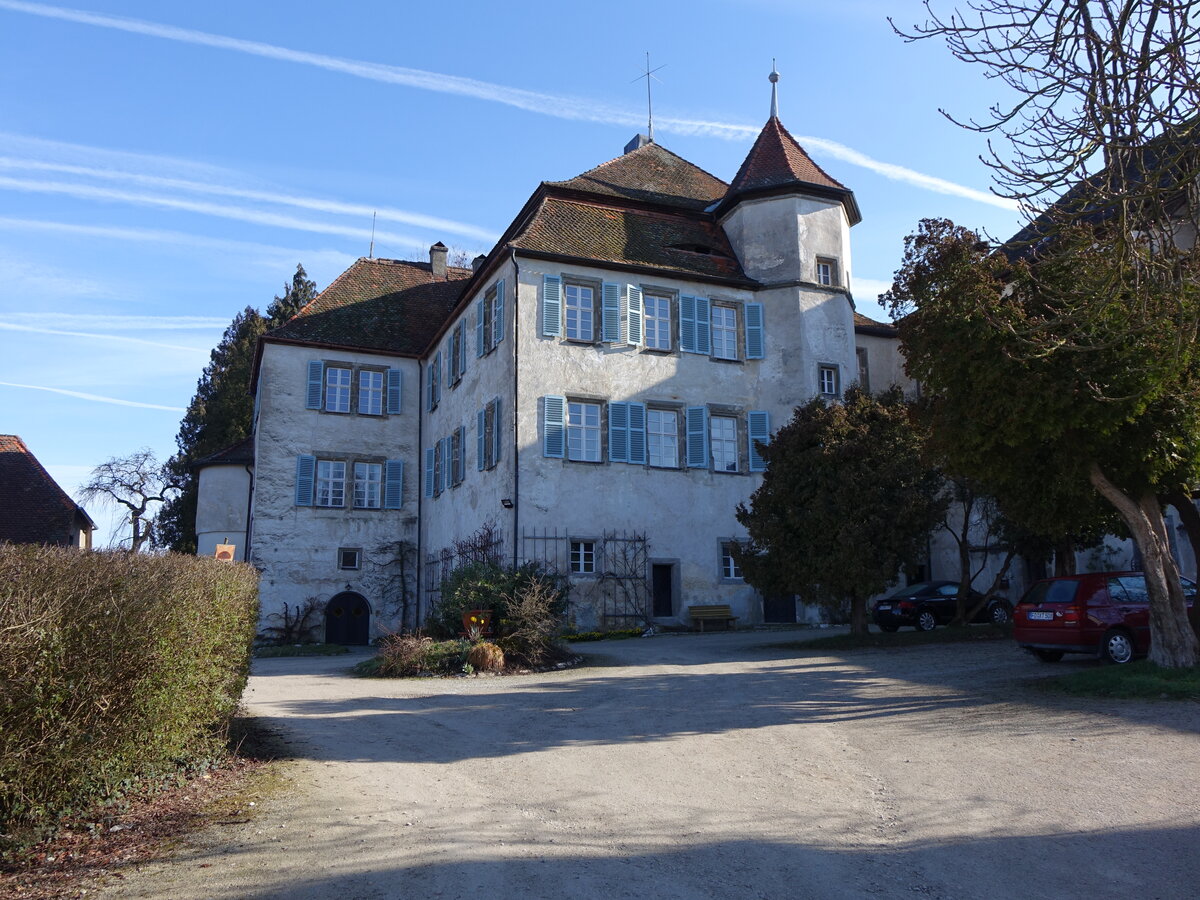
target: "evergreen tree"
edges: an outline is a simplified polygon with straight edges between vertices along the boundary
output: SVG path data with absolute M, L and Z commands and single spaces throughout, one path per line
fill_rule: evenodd
M 249 390 L 257 341 L 263 333 L 284 323 L 317 295 L 315 282 L 309 280 L 302 265 L 298 265 L 291 282 L 285 283 L 283 294 L 274 298 L 265 316 L 249 305 L 238 314 L 227 328 L 198 381 L 196 392 L 181 423 L 176 439 L 178 451 L 165 466 L 180 486 L 179 494 L 166 502 L 156 518 L 154 536 L 156 545 L 179 552 L 192 553 L 196 551 L 195 518 L 198 494 L 198 475 L 191 467 L 196 461 L 241 441 L 250 435 L 253 427 L 253 399 Z

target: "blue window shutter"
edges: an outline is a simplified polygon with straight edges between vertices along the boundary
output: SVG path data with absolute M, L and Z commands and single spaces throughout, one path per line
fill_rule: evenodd
M 627 403 L 628 408 L 629 436 L 628 446 L 629 450 L 628 462 L 641 465 L 646 464 L 646 408 L 643 403 Z
M 439 493 L 445 491 L 449 485 L 450 481 L 450 457 L 451 443 L 448 436 L 439 441 L 440 462 L 439 473 L 437 481 L 437 489 Z
M 542 335 L 557 337 L 562 335 L 562 316 L 561 277 L 557 276 L 545 275 L 543 281 Z
M 769 441 L 770 431 L 769 411 L 749 411 L 747 415 L 748 426 L 749 460 L 749 471 L 765 471 L 767 467 L 766 462 L 758 451 L 757 443 L 765 444 Z
M 403 500 L 403 472 L 404 464 L 402 460 L 387 460 L 385 464 L 383 509 L 401 509 Z
M 544 396 L 543 401 L 543 456 L 553 458 L 565 458 L 565 423 L 566 401 L 564 397 L 558 396 Z
M 442 355 L 440 349 L 435 355 L 432 365 L 429 371 L 430 380 L 429 385 L 429 398 L 428 409 L 431 411 L 437 407 L 440 399 L 440 385 L 442 366 Z
M 627 289 L 627 318 L 626 341 L 629 345 L 640 346 L 643 342 L 643 297 L 641 288 L 630 285 Z
M 608 410 L 609 460 L 615 462 L 629 462 L 629 404 L 624 402 L 613 402 L 608 404 Z
M 501 400 L 497 397 L 492 401 L 494 409 L 493 414 L 493 430 L 492 434 L 493 442 L 493 451 L 492 460 L 493 464 L 498 463 L 501 457 Z
M 467 357 L 465 341 L 466 329 L 466 324 L 465 319 L 456 326 L 457 338 L 457 350 L 459 358 L 458 365 L 458 373 L 460 377 L 465 373 Z
M 707 407 L 688 407 L 685 412 L 686 426 L 686 451 L 687 467 L 692 468 L 708 468 L 708 434 Z
M 297 455 L 295 506 L 313 506 L 313 501 L 316 457 L 311 455 Z
M 425 449 L 425 480 L 424 493 L 425 497 L 430 498 L 434 497 L 435 456 L 436 451 L 434 447 L 430 447 Z
M 696 309 L 696 352 L 706 355 L 710 353 L 710 303 L 709 298 L 695 297 Z
M 460 425 L 457 431 L 457 450 L 458 454 L 457 463 L 457 470 L 459 481 L 465 480 L 465 465 L 466 453 L 465 449 L 466 443 L 466 427 Z
M 620 341 L 620 284 L 605 282 L 602 285 L 602 318 L 601 341 L 614 343 Z
M 308 364 L 306 403 L 306 409 L 322 409 L 323 384 L 324 378 L 324 363 L 319 360 L 310 360 Z
M 680 318 L 680 347 L 683 352 L 697 352 L 696 347 L 696 297 L 681 295 L 679 300 Z
M 496 284 L 495 307 L 492 324 L 493 326 L 493 346 L 498 344 L 504 339 L 505 305 L 505 282 L 502 280 Z
M 745 312 L 745 359 L 759 359 L 764 358 L 765 353 L 763 303 L 747 303 L 744 308 Z
M 403 404 L 403 373 L 401 369 L 387 369 L 386 376 L 387 414 L 398 414 L 402 412 Z
M 480 409 L 477 413 L 477 469 L 482 471 L 485 467 L 486 431 L 486 409 Z
M 485 328 L 485 299 L 481 298 L 476 301 L 475 307 L 476 313 L 476 345 L 477 357 L 481 357 L 486 354 Z

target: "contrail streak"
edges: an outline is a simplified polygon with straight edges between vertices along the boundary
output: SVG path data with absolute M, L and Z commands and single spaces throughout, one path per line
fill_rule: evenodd
M 12 323 L 0 322 L 0 330 L 4 330 L 62 336 L 66 336 L 100 340 L 116 341 L 199 354 L 208 354 L 208 350 L 193 346 L 177 345 L 121 335 L 83 332 L 28 326 Z
M 448 74 L 335 57 L 136 19 L 103 15 L 79 10 L 17 0 L 0 0 L 1 9 L 242 53 L 309 66 L 376 81 L 503 104 L 526 111 L 566 119 L 640 128 L 643 115 L 581 98 L 531 91 Z M 881 162 L 848 147 L 824 139 L 807 137 L 800 140 L 837 158 L 885 177 L 938 193 L 957 196 L 1009 210 L 1018 209 L 1016 202 L 894 164 Z M 666 117 L 655 120 L 659 130 L 688 135 L 701 135 L 733 140 L 744 140 L 759 133 L 756 127 L 731 123 Z
M 168 406 L 132 401 L 75 391 L 44 386 L 32 385 L 0 381 L 0 386 L 42 391 L 55 393 L 75 398 L 124 406 L 178 412 L 186 412 L 186 408 Z

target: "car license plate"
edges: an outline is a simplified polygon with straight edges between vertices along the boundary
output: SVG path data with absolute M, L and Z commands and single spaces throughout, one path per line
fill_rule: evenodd
M 1054 619 L 1055 613 L 1051 611 L 1030 611 L 1027 615 L 1028 620 L 1043 621 L 1049 621 Z

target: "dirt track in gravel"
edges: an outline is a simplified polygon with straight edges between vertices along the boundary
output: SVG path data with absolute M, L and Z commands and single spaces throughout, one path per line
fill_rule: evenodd
M 1079 701 L 1033 693 L 1025 682 L 1051 672 L 1005 642 L 824 655 L 769 647 L 800 632 L 660 637 L 579 646 L 588 664 L 571 671 L 504 678 L 382 680 L 349 678 L 347 657 L 257 660 L 246 699 L 250 712 L 287 737 L 298 760 L 287 765 L 302 789 L 270 801 L 254 821 L 195 835 L 173 858 L 144 867 L 99 893 L 110 898 L 602 898 L 625 897 L 747 898 L 936 897 L 945 898 L 1196 897 L 1200 878 L 1200 799 L 1200 704 Z

